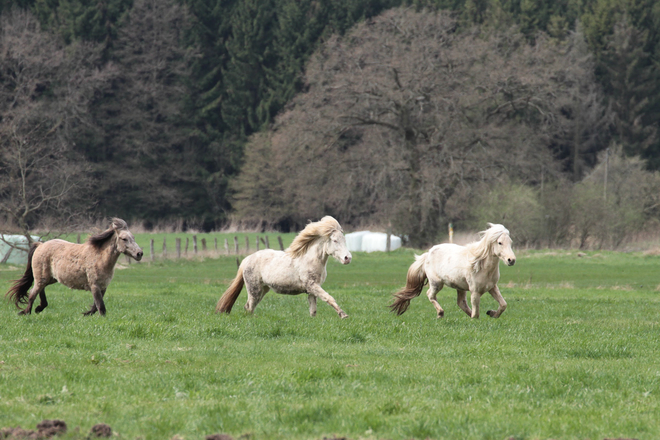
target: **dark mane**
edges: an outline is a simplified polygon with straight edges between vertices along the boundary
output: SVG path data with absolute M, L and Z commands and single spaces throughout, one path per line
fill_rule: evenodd
M 108 241 L 113 237 L 116 231 L 123 230 L 128 230 L 128 225 L 124 220 L 117 218 L 112 218 L 110 227 L 105 231 L 91 236 L 87 239 L 87 243 L 93 246 L 94 248 L 99 249 Z
M 87 238 L 87 243 L 93 246 L 94 248 L 99 249 L 103 246 L 103 244 L 110 240 L 115 234 L 115 230 L 113 228 L 109 228 L 109 229 L 105 231 L 91 236 Z

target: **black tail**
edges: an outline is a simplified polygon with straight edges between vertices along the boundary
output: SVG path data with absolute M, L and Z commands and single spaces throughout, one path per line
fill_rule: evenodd
M 27 304 L 28 291 L 34 280 L 32 265 L 32 260 L 34 252 L 41 243 L 37 242 L 31 245 L 28 254 L 28 260 L 26 270 L 23 276 L 19 279 L 14 281 L 14 283 L 5 296 L 5 297 L 14 302 L 17 308 L 20 308 L 20 304 Z

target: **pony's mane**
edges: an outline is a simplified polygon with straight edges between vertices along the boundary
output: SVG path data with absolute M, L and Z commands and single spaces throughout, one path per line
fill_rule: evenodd
M 115 235 L 116 231 L 123 230 L 128 230 L 128 225 L 124 220 L 117 218 L 113 218 L 110 227 L 106 230 L 100 233 L 88 237 L 87 242 L 89 244 L 95 248 L 99 249 L 100 248 Z
M 308 224 L 295 238 L 290 246 L 286 251 L 292 258 L 298 258 L 306 254 L 309 249 L 318 239 L 329 238 L 331 234 L 335 231 L 343 232 L 342 228 L 337 220 L 330 216 L 325 216 L 319 221 Z
M 466 245 L 469 252 L 469 261 L 475 272 L 479 271 L 484 260 L 488 257 L 492 255 L 492 245 L 498 240 L 501 235 L 505 234 L 509 235 L 509 231 L 503 225 L 488 223 L 489 227 L 487 230 L 481 231 L 479 232 L 480 240 Z

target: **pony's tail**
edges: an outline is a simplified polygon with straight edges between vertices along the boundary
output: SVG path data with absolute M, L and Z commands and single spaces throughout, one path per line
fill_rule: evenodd
M 17 308 L 20 308 L 20 304 L 27 304 L 28 291 L 34 280 L 32 264 L 33 255 L 36 249 L 41 244 L 40 242 L 36 242 L 31 245 L 28 254 L 27 266 L 25 272 L 21 278 L 17 280 L 14 280 L 14 283 L 5 296 L 5 297 L 14 302 Z
M 216 313 L 225 313 L 229 314 L 240 293 L 242 289 L 244 284 L 243 273 L 243 268 L 239 267 L 237 274 L 235 278 L 231 284 L 221 297 L 218 302 L 216 308 Z
M 390 306 L 391 311 L 399 315 L 403 314 L 407 309 L 412 299 L 420 295 L 426 282 L 427 278 L 424 268 L 424 264 L 428 253 L 425 253 L 420 256 L 416 256 L 416 260 L 410 267 L 407 274 L 406 286 L 398 292 L 394 294 L 395 300 Z

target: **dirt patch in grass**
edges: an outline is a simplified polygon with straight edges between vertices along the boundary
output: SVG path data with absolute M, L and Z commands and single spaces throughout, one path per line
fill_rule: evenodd
M 108 438 L 112 436 L 112 430 L 110 426 L 106 424 L 100 423 L 102 424 L 97 424 L 92 427 L 90 433 L 90 437 L 95 438 Z
M 0 439 L 23 439 L 36 438 L 35 431 L 31 430 L 25 430 L 19 427 L 14 428 L 4 428 L 0 429 Z
M 44 420 L 36 425 L 37 430 L 25 430 L 20 427 L 12 428 L 0 428 L 0 439 L 15 440 L 37 440 L 48 439 L 67 432 L 67 426 L 65 422 L 61 420 Z M 96 424 L 91 429 L 88 438 L 108 438 L 112 436 L 112 428 L 106 424 Z
M 65 422 L 61 420 L 44 420 L 38 424 L 37 423 L 37 428 L 40 438 L 49 438 L 59 434 L 67 433 L 67 426 Z
M 231 436 L 226 434 L 214 434 L 210 435 L 205 436 L 205 440 L 233 440 L 235 439 Z
M 56 436 L 56 435 L 66 433 L 67 429 L 67 426 L 65 422 L 60 420 L 44 420 L 37 425 L 37 430 L 25 430 L 20 427 L 12 428 L 0 428 L 0 439 L 47 439 Z

